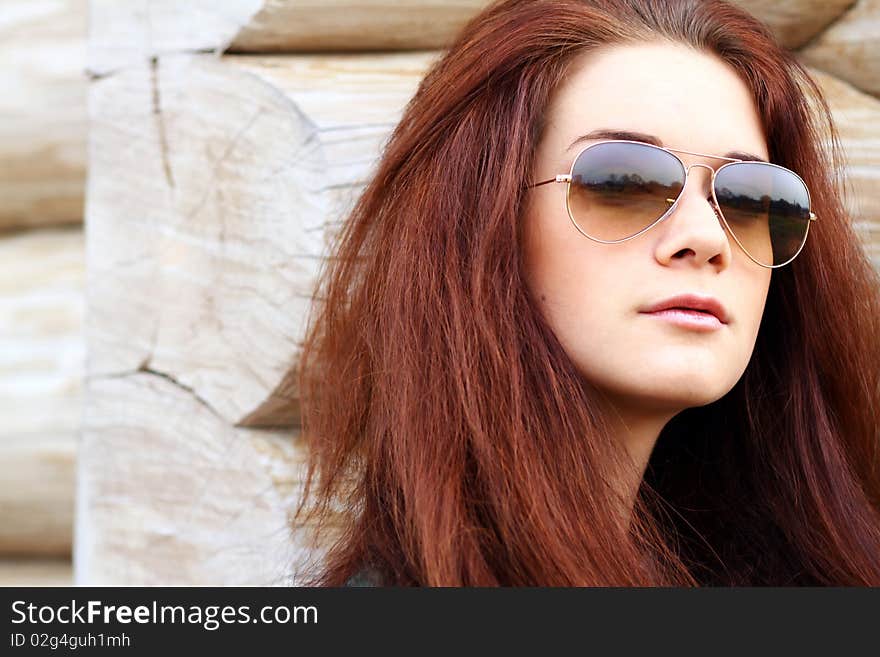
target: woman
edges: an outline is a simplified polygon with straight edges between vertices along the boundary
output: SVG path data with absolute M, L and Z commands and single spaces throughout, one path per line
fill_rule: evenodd
M 329 529 L 341 504 L 344 524 L 312 584 L 461 585 L 880 585 L 880 285 L 838 197 L 840 146 L 822 92 L 758 21 L 731 4 L 700 0 L 506 0 L 484 9 L 428 73 L 392 136 L 375 175 L 339 235 L 304 349 L 301 373 L 304 433 L 311 457 L 305 501 L 317 472 L 315 517 Z M 820 148 L 825 129 L 832 139 L 830 154 Z

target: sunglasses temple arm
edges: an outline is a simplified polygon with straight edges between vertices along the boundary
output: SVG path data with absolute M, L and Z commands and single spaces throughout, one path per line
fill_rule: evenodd
M 550 183 L 559 182 L 570 182 L 571 178 L 570 174 L 559 174 L 553 178 L 540 182 L 529 185 L 526 187 L 531 188 L 543 185 Z

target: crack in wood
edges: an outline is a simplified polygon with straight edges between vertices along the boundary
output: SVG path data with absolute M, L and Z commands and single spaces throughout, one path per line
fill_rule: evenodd
M 144 373 L 159 377 L 169 382 L 176 387 L 186 392 L 201 405 L 213 415 L 228 425 L 230 421 L 225 418 L 206 400 L 202 397 L 191 387 L 179 381 L 173 376 L 155 369 L 148 366 L 149 358 L 148 356 L 137 369 L 120 372 L 96 374 L 87 375 L 86 379 L 91 380 L 114 379 L 125 378 Z
M 158 76 L 159 61 L 157 56 L 150 56 L 150 78 L 152 97 L 152 111 L 156 118 L 156 124 L 159 141 L 162 164 L 166 180 L 171 188 L 175 187 L 169 159 L 168 146 L 164 117 L 162 112 Z

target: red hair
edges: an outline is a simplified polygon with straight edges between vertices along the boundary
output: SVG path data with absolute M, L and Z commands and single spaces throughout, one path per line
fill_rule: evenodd
M 310 460 L 299 516 L 313 495 L 319 531 L 335 524 L 334 505 L 345 513 L 319 573 L 303 583 L 337 586 L 368 564 L 392 585 L 880 585 L 880 284 L 839 198 L 842 151 L 827 103 L 808 73 L 762 24 L 739 7 L 717 0 L 508 0 L 494 3 L 475 16 L 426 75 L 387 144 L 375 174 L 338 234 L 319 284 L 299 371 L 303 429 Z M 628 523 L 619 520 L 613 482 L 621 476 L 622 451 L 597 403 L 596 391 L 577 371 L 526 290 L 519 251 L 526 191 L 549 100 L 577 56 L 602 47 L 661 39 L 720 57 L 739 74 L 754 96 L 772 161 L 800 173 L 811 191 L 812 208 L 819 218 L 800 257 L 774 272 L 753 357 L 736 387 L 715 403 L 682 411 L 661 432 Z

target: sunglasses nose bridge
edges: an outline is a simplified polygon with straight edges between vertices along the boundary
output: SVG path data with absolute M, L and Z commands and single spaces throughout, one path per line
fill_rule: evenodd
M 709 193 L 712 193 L 712 186 L 716 170 L 709 165 L 702 163 L 693 163 L 689 165 L 685 165 L 685 187 L 688 180 L 691 178 L 690 173 L 694 167 L 701 167 L 709 170 L 708 177 L 708 183 Z M 683 186 L 681 194 L 685 191 Z
M 719 209 L 714 201 L 714 178 L 718 170 L 711 166 L 703 163 L 694 163 L 687 165 L 681 162 L 685 169 L 685 180 L 677 199 L 669 199 L 669 202 L 676 202 L 680 201 L 684 194 L 687 184 L 691 177 L 690 174 L 692 168 L 697 167 L 708 169 L 708 190 L 707 195 L 711 195 L 710 204 L 716 216 L 720 221 L 722 219 L 720 214 Z M 700 194 L 703 195 L 703 190 L 701 189 Z
M 685 169 L 685 180 L 676 201 L 680 201 L 684 194 L 688 182 L 691 178 L 690 171 L 695 167 L 701 167 L 708 170 L 708 182 L 706 194 L 714 199 L 714 180 L 717 170 L 708 164 L 698 163 L 686 164 L 681 162 Z M 710 203 L 717 217 L 718 209 L 714 202 Z M 704 188 L 701 187 L 700 194 L 703 195 Z

